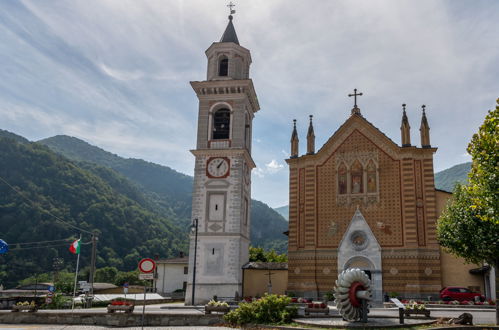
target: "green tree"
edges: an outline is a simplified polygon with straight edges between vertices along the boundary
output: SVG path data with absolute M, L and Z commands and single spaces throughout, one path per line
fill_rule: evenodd
M 275 250 L 271 250 L 266 252 L 263 248 L 259 247 L 250 247 L 249 254 L 249 261 L 256 262 L 286 262 L 288 261 L 287 256 L 286 254 L 277 254 Z
M 118 271 L 115 267 L 104 267 L 96 270 L 95 275 L 95 282 L 109 283 L 113 283 L 115 282 Z
M 496 109 L 489 111 L 483 124 L 480 128 L 478 133 L 475 133 L 467 150 L 471 154 L 473 161 L 469 179 L 469 184 L 468 189 L 473 203 L 472 207 L 477 210 L 477 216 L 484 221 L 490 221 L 499 226 L 499 99 L 497 99 Z
M 484 123 L 473 137 L 467 149 L 472 157 L 472 167 L 469 178 L 469 184 L 465 186 L 458 184 L 454 190 L 453 197 L 447 205 L 438 221 L 437 228 L 438 239 L 441 245 L 451 253 L 464 258 L 467 262 L 476 263 L 485 262 L 497 268 L 499 264 L 499 169 L 499 100 L 498 98 L 496 109 L 489 112 Z M 496 323 L 499 324 L 499 304 L 496 304 Z M 496 270 L 496 297 L 499 293 L 499 282 Z

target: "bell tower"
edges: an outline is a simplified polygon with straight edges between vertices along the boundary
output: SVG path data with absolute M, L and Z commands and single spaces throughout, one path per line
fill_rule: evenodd
M 228 24 L 219 42 L 214 42 L 205 52 L 208 60 L 206 80 L 190 82 L 199 100 L 197 139 L 196 149 L 191 151 L 195 157 L 195 163 L 192 206 L 193 232 L 190 238 L 189 269 L 185 303 L 193 305 L 207 302 L 215 295 L 219 297 L 232 297 L 242 294 L 242 266 L 249 260 L 251 185 L 251 170 L 256 166 L 251 156 L 252 122 L 255 114 L 259 109 L 259 104 L 249 72 L 251 61 L 250 51 L 240 45 L 232 21 L 234 12 L 232 8 Z

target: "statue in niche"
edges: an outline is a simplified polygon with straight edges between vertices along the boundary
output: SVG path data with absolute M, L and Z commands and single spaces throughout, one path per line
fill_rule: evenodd
M 338 172 L 338 186 L 339 194 L 346 194 L 347 192 L 347 170 L 345 165 L 343 164 L 340 165 Z
M 362 166 L 359 161 L 356 161 L 353 165 L 351 170 L 352 186 L 351 184 L 352 190 L 352 194 L 356 194 L 363 193 L 362 172 Z
M 367 170 L 367 192 L 370 193 L 374 193 L 377 191 L 376 172 L 376 168 L 373 161 L 371 160 L 368 165 Z

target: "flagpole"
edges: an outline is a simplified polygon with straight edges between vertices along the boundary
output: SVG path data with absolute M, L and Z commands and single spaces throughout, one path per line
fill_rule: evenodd
M 75 274 L 74 289 L 72 303 L 72 312 L 74 311 L 75 299 L 77 283 L 78 270 L 79 266 L 79 262 L 81 251 L 82 250 L 80 250 L 77 257 L 76 271 Z M 80 235 L 80 241 L 81 239 L 81 233 Z

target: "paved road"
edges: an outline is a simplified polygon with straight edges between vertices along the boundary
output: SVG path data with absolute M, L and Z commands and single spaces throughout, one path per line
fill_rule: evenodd
M 473 314 L 473 324 L 495 324 L 495 309 L 459 309 L 449 309 L 445 310 L 439 309 L 430 309 L 432 317 L 447 317 L 456 318 L 463 313 L 467 312 Z M 371 309 L 370 314 L 373 315 L 383 315 L 398 316 L 398 310 L 394 308 L 390 309 Z
M 0 324 L 0 329 L 19 330 L 32 330 L 36 329 L 47 330 L 82 330 L 89 329 L 93 330 L 98 329 L 105 329 L 109 330 L 111 327 L 93 326 L 77 326 L 55 325 L 6 325 Z M 233 328 L 221 327 L 207 327 L 203 326 L 195 327 L 189 326 L 191 327 L 144 327 L 144 329 L 153 330 L 162 330 L 166 329 L 173 330 L 187 330 L 191 329 L 206 330 L 234 330 Z M 137 327 L 122 328 L 112 327 L 112 329 L 116 329 L 139 330 L 143 328 Z

